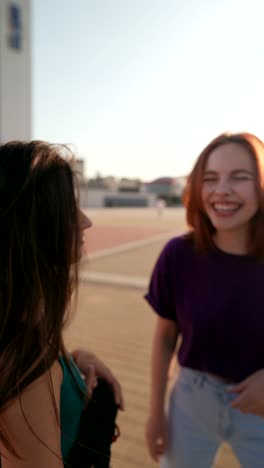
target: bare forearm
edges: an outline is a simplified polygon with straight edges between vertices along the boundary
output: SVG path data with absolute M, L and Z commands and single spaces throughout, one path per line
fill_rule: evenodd
M 150 410 L 152 414 L 161 414 L 164 410 L 164 403 L 168 378 L 168 373 L 170 362 L 175 350 L 176 342 L 176 338 L 172 338 L 167 336 L 163 336 L 156 332 L 154 339 L 153 345 L 152 356 L 152 374 L 151 395 Z

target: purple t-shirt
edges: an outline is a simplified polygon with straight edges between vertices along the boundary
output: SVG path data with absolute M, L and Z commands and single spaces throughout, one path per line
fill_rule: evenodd
M 153 271 L 148 292 L 145 297 L 154 310 L 162 317 L 176 322 L 180 330 L 182 341 L 178 354 L 179 362 L 183 366 L 215 374 L 236 382 L 245 378 L 254 372 L 264 367 L 264 265 L 252 257 L 245 255 L 238 255 L 225 253 L 216 247 L 207 253 L 198 253 L 194 251 L 192 240 L 186 236 L 174 238 L 168 242 L 159 257 Z

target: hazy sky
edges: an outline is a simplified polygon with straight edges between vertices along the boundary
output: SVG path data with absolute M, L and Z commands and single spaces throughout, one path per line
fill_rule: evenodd
M 182 175 L 190 170 L 196 157 L 210 139 L 225 130 L 248 130 L 264 138 L 264 33 L 263 28 L 264 0 L 44 0 L 32 0 L 33 86 L 33 137 L 74 145 L 78 156 L 85 159 L 87 175 L 93 176 L 98 170 L 102 175 L 130 176 L 150 180 L 156 177 Z

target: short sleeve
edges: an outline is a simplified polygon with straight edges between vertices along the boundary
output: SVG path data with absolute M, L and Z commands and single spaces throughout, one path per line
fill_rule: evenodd
M 154 267 L 150 280 L 148 292 L 144 297 L 157 314 L 163 318 L 177 321 L 176 310 L 175 303 L 176 305 L 177 283 L 177 248 L 175 252 L 175 244 L 176 238 L 168 242 L 162 251 Z

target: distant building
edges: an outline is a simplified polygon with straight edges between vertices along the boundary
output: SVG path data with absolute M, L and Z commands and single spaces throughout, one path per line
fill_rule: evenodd
M 75 162 L 75 167 L 74 167 L 76 175 L 78 179 L 78 181 L 84 181 L 85 179 L 85 175 L 84 168 L 85 164 L 83 159 L 76 159 Z M 86 182 L 87 184 L 87 179 Z
M 84 173 L 84 161 L 80 160 L 76 160 L 76 168 L 79 175 L 78 178 L 78 184 L 80 204 L 83 208 L 120 207 L 145 207 L 154 205 L 156 197 L 154 195 L 145 193 L 142 187 L 142 183 L 137 179 L 130 179 L 124 178 L 120 180 L 112 176 L 103 177 L 98 173 L 96 177 L 89 179 L 85 178 Z
M 181 197 L 186 180 L 185 176 L 176 178 L 168 177 L 162 177 L 148 183 L 143 183 L 140 179 L 124 178 L 118 179 L 113 176 L 103 177 L 99 173 L 93 178 L 85 179 L 84 172 L 84 161 L 78 159 L 76 163 L 78 174 L 80 203 L 82 207 L 91 207 L 95 208 L 106 207 L 145 207 L 156 206 L 156 202 L 158 198 L 163 199 L 166 203 L 169 206 L 181 203 Z
M 0 141 L 4 142 L 12 140 L 30 140 L 32 137 L 32 89 L 31 84 L 32 80 L 31 71 L 31 15 L 30 0 L 18 0 L 14 1 L 6 0 L 1 0 L 0 3 Z
M 142 191 L 142 182 L 138 179 L 134 179 L 122 178 L 119 183 L 118 186 L 118 191 L 121 192 L 125 192 L 138 193 Z
M 116 178 L 112 176 L 105 177 L 101 177 L 99 173 L 96 177 L 88 179 L 88 185 L 89 189 L 104 190 L 116 190 L 118 186 L 118 182 Z
M 184 177 L 175 178 L 171 177 L 162 177 L 149 182 L 144 184 L 146 192 L 154 194 L 158 197 L 167 196 L 176 196 L 180 197 L 181 196 L 186 182 L 186 178 Z
M 80 198 L 81 206 L 86 207 L 100 208 L 101 207 L 143 207 L 154 206 L 156 197 L 151 194 L 128 192 L 119 192 L 116 190 L 107 190 L 89 189 L 81 190 Z

